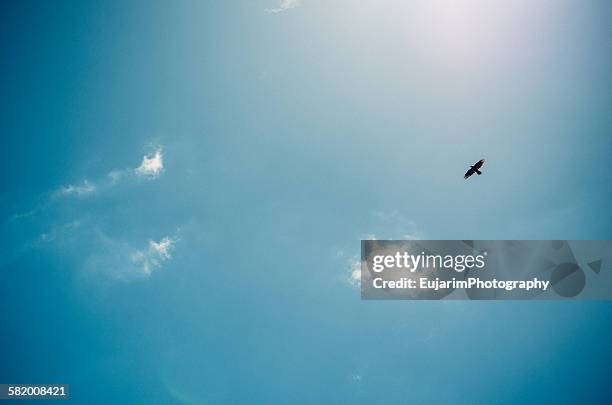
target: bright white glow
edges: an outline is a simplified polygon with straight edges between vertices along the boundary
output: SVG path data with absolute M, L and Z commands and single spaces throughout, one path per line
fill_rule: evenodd
M 500 58 L 517 56 L 515 51 L 518 46 L 522 48 L 531 46 L 525 40 L 523 31 L 532 24 L 530 19 L 536 18 L 541 12 L 538 7 L 521 0 L 507 2 L 486 0 L 423 0 L 412 2 L 406 2 L 402 7 L 407 38 L 411 49 L 416 52 L 419 58 L 439 67 L 477 67 L 498 62 Z

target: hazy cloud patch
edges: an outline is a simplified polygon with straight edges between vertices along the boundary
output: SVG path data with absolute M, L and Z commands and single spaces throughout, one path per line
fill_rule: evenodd
M 405 215 L 398 211 L 375 211 L 372 215 L 373 220 L 371 226 L 374 231 L 367 235 L 372 237 L 363 239 L 394 239 L 407 240 L 422 239 L 422 234 L 414 221 L 406 217 Z
M 298 7 L 300 5 L 300 1 L 298 0 L 280 0 L 277 7 L 273 8 L 269 8 L 265 9 L 265 12 L 274 14 L 284 12 L 284 11 Z
M 96 186 L 88 181 L 89 180 L 84 180 L 82 185 L 73 185 L 71 184 L 60 188 L 57 193 L 60 195 L 70 195 L 83 196 L 94 193 L 96 190 Z

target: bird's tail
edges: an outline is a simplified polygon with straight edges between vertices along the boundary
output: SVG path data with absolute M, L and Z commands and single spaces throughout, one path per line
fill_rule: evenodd
M 479 175 L 483 174 L 482 173 L 481 171 L 477 170 L 476 169 L 476 173 Z

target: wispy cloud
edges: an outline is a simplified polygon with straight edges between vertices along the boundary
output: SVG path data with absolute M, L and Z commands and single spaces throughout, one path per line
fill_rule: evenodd
M 121 169 L 115 169 L 111 171 L 105 176 L 96 181 L 88 180 L 84 180 L 82 185 L 69 185 L 60 187 L 54 195 L 56 197 L 74 195 L 80 197 L 98 192 L 102 192 L 116 185 L 122 181 L 126 181 L 135 176 L 139 178 L 143 178 L 151 180 L 159 178 L 163 172 L 164 166 L 162 148 L 158 147 L 156 150 L 143 156 L 141 165 L 135 168 Z
M 101 280 L 107 286 L 111 282 L 131 282 L 150 277 L 153 273 L 163 268 L 172 259 L 179 239 L 178 232 L 158 239 L 151 238 L 147 240 L 126 236 L 110 236 L 93 218 L 88 220 L 78 221 L 57 226 L 41 235 L 37 241 L 40 248 L 48 247 L 61 252 L 67 262 L 71 261 L 78 273 L 79 278 L 89 280 L 95 284 Z
M 68 184 L 46 192 L 38 206 L 26 213 L 14 216 L 11 220 L 31 219 L 36 237 L 26 236 L 29 240 L 22 245 L 19 255 L 31 249 L 60 252 L 65 265 L 74 267 L 78 278 L 91 280 L 94 285 L 111 285 L 115 281 L 129 281 L 147 278 L 165 266 L 173 258 L 175 247 L 179 239 L 178 230 L 174 233 L 154 231 L 154 237 L 148 238 L 133 226 L 115 227 L 114 204 L 96 204 L 95 200 L 99 197 L 106 201 L 121 202 L 124 195 L 123 191 L 130 192 L 131 199 L 136 195 L 128 190 L 137 183 L 146 182 L 159 178 L 164 172 L 162 147 L 157 147 L 131 167 L 113 170 L 96 178 Z M 155 226 L 154 220 L 147 219 L 146 228 L 150 230 Z M 9 225 L 17 229 L 24 225 L 14 223 Z
M 162 268 L 162 263 L 172 258 L 171 253 L 177 240 L 166 236 L 157 242 L 153 240 L 149 241 L 148 248 L 143 250 L 137 250 L 132 253 L 131 258 L 132 262 L 142 271 L 142 273 L 148 276 L 156 269 Z
M 56 241 L 59 238 L 63 238 L 69 233 L 74 232 L 82 225 L 81 221 L 77 220 L 73 220 L 73 221 L 52 227 L 49 231 L 44 233 L 40 234 L 38 242 L 43 242 L 48 243 Z
M 280 0 L 277 7 L 275 8 L 269 8 L 265 9 L 265 12 L 274 14 L 286 11 L 287 10 L 298 7 L 300 5 L 300 1 L 298 0 Z
M 153 152 L 144 155 L 140 165 L 134 168 L 120 169 L 116 169 L 112 170 L 105 175 L 95 180 L 86 179 L 79 183 L 70 184 L 64 185 L 53 191 L 46 194 L 46 198 L 34 208 L 28 211 L 16 214 L 11 217 L 10 221 L 18 220 L 35 216 L 49 207 L 54 203 L 65 198 L 74 197 L 80 198 L 91 197 L 107 191 L 123 182 L 133 181 L 137 179 L 153 180 L 159 178 L 164 171 L 163 150 L 161 147 L 157 147 Z
M 72 184 L 62 187 L 56 192 L 60 195 L 72 195 L 83 196 L 96 192 L 96 186 L 88 181 L 89 180 L 84 180 L 82 185 L 72 185 Z

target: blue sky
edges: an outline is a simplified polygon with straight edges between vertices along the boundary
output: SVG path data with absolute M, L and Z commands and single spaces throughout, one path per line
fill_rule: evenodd
M 4 4 L 0 15 L 2 92 L 0 231 L 0 383 L 70 383 L 75 403 L 442 403 L 601 403 L 609 401 L 611 306 L 605 302 L 362 302 L 351 276 L 362 238 L 495 239 L 612 239 L 610 150 L 612 150 L 610 5 L 603 1 L 372 1 L 263 1 L 241 2 L 80 2 Z M 462 179 L 468 165 L 485 157 L 484 176 Z

